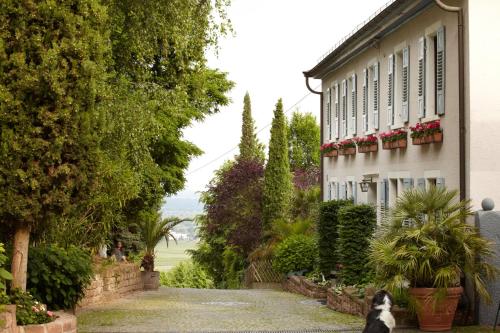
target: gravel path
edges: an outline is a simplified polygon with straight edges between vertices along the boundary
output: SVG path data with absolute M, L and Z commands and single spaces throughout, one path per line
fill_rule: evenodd
M 268 331 L 295 332 L 323 332 L 327 331 L 348 332 L 359 332 L 363 322 L 360 318 L 335 312 L 318 302 L 301 296 L 285 292 L 270 290 L 218 290 L 178 289 L 161 287 L 159 291 L 138 293 L 103 305 L 90 307 L 81 311 L 78 316 L 78 329 L 79 333 L 108 332 L 249 332 Z

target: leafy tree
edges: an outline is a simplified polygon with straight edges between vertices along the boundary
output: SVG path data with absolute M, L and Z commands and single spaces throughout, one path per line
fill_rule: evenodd
M 254 134 L 255 128 L 254 121 L 251 114 L 251 103 L 249 94 L 247 92 L 244 97 L 244 108 L 242 116 L 242 133 L 240 142 L 239 147 L 240 153 L 239 158 L 244 160 L 255 159 L 264 160 L 264 148 L 262 144 L 258 140 L 255 133 Z
M 310 113 L 302 114 L 295 110 L 287 127 L 287 131 L 289 151 L 289 158 L 291 170 L 306 169 L 313 167 L 318 167 L 320 162 L 320 129 L 315 117 Z
M 274 117 L 272 123 L 268 160 L 265 171 L 263 197 L 263 225 L 265 230 L 270 230 L 274 221 L 288 218 L 289 211 L 292 192 L 292 187 L 290 169 L 288 157 L 288 147 L 286 131 L 286 120 L 283 111 L 282 99 L 279 99 L 274 112 Z
M 15 230 L 12 266 L 12 287 L 26 290 L 26 273 L 30 232 L 34 229 L 45 226 L 57 217 L 70 215 L 77 211 L 79 202 L 87 200 L 92 187 L 97 186 L 98 178 L 97 167 L 100 161 L 98 132 L 100 115 L 96 106 L 107 90 L 105 83 L 109 51 L 106 30 L 106 9 L 96 0 L 73 0 L 56 5 L 51 2 L 32 2 L 5 0 L 0 7 L 0 100 L 0 133 L 1 137 L 0 156 L 0 221 L 7 224 Z

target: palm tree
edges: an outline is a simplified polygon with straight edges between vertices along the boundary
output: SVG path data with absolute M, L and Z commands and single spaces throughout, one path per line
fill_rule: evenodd
M 170 237 L 177 243 L 177 241 L 173 235 L 172 232 L 173 227 L 185 221 L 192 221 L 189 219 L 180 219 L 176 217 L 161 219 L 158 214 L 151 218 L 145 218 L 140 224 L 141 237 L 145 244 L 146 245 L 145 252 L 141 265 L 146 272 L 154 272 L 155 247 L 163 237 L 166 241 L 168 246 Z
M 479 295 L 488 301 L 490 297 L 485 287 L 484 279 L 493 279 L 497 272 L 496 268 L 482 260 L 492 255 L 490 242 L 480 236 L 476 228 L 465 222 L 473 214 L 469 200 L 459 201 L 457 197 L 458 191 L 449 191 L 443 188 L 433 186 L 427 190 L 421 189 L 412 189 L 405 192 L 398 198 L 395 205 L 388 213 L 380 229 L 371 244 L 371 259 L 379 280 L 391 291 L 397 293 L 405 292 L 407 287 L 418 288 L 422 287 L 442 289 L 459 286 L 461 277 L 466 276 L 472 281 Z

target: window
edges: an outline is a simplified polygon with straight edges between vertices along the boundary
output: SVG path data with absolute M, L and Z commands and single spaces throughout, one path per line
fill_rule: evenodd
M 352 74 L 350 80 L 351 92 L 350 90 L 351 96 L 351 101 L 350 105 L 351 107 L 350 118 L 351 116 L 350 123 L 350 131 L 352 136 L 355 136 L 357 131 L 357 79 L 356 74 Z
M 408 47 L 405 47 L 396 52 L 393 57 L 393 64 L 392 62 L 393 71 L 392 75 L 393 79 L 392 85 L 389 82 L 389 89 L 393 88 L 389 93 L 389 102 L 392 96 L 392 105 L 388 104 L 388 126 L 400 126 L 409 121 L 409 111 L 408 107 L 409 93 L 409 51 Z M 391 76 L 389 72 L 389 77 Z
M 369 71 L 365 68 L 363 71 L 362 78 L 363 82 L 362 89 L 362 120 L 363 132 L 368 132 L 369 128 L 369 122 L 371 118 L 369 118 L 368 113 L 368 105 L 369 101 L 368 96 L 368 81 L 369 83 L 368 75 Z
M 335 97 L 335 106 L 334 125 L 334 138 L 337 139 L 339 138 L 340 127 L 339 126 L 339 120 L 340 108 L 339 104 L 340 94 L 339 84 L 337 83 L 334 85 L 335 87 L 334 93 Z
M 347 128 L 348 123 L 347 119 L 348 111 L 348 104 L 347 106 L 348 100 L 348 91 L 347 93 L 348 88 L 348 84 L 347 80 L 343 80 L 342 83 L 342 114 L 341 118 L 342 122 L 342 128 L 341 137 L 343 138 L 347 136 L 348 134 Z
M 431 117 L 434 115 L 440 115 L 444 114 L 445 65 L 445 31 L 443 25 L 435 31 L 419 39 L 418 68 L 418 96 L 419 118 Z
M 369 67 L 368 74 L 368 97 L 369 102 L 368 103 L 369 113 L 368 118 L 371 119 L 370 129 L 375 130 L 379 129 L 379 106 L 380 108 L 379 99 L 380 94 L 379 87 L 379 66 L 378 61 Z
M 326 98 L 325 113 L 327 132 L 327 136 L 328 140 L 332 140 L 332 133 L 331 114 L 331 103 L 332 91 L 329 87 L 326 92 Z

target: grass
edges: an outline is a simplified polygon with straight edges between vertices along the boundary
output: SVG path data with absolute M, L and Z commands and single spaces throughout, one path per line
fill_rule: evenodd
M 185 251 L 189 249 L 194 249 L 198 246 L 196 241 L 179 240 L 177 244 L 173 241 L 170 241 L 168 247 L 165 241 L 163 239 L 158 245 L 155 250 L 156 250 L 155 266 L 157 270 L 162 271 L 167 271 L 175 266 L 179 263 L 190 259 L 190 257 Z

